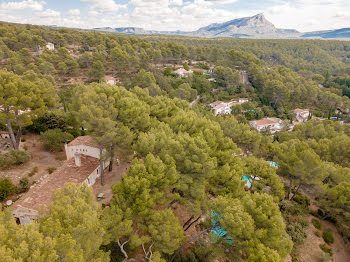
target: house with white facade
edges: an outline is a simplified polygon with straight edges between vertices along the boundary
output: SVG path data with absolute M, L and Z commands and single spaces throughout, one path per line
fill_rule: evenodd
M 240 98 L 239 97 L 238 102 L 242 104 L 243 103 L 249 102 L 249 99 L 247 98 Z
M 187 70 L 183 68 L 181 68 L 177 69 L 174 73 L 175 73 L 180 77 L 187 77 L 191 74 L 193 74 L 193 71 L 190 69 L 188 72 Z
M 48 42 L 46 46 L 47 49 L 52 51 L 55 50 L 55 47 L 53 43 Z
M 216 101 L 210 104 L 210 105 L 215 115 L 224 114 L 229 114 L 233 111 L 231 109 L 232 105 L 231 102 Z
M 104 79 L 107 84 L 112 85 L 116 85 L 116 78 L 115 78 L 112 76 L 105 76 Z
M 302 123 L 306 122 L 308 119 L 310 115 L 310 113 L 309 109 L 300 109 L 298 108 L 293 111 L 293 112 L 295 116 L 297 122 Z
M 231 107 L 234 106 L 239 105 L 250 101 L 249 100 L 248 98 L 240 98 L 237 100 L 232 100 L 228 102 L 218 101 L 216 101 L 210 104 L 210 106 L 212 109 L 215 115 L 224 114 L 230 114 L 232 111 Z
M 84 183 L 89 186 L 93 186 L 101 175 L 100 160 L 100 147 L 93 140 L 90 136 L 82 136 L 77 138 L 65 145 L 65 149 L 67 160 L 51 174 L 47 174 L 42 181 L 34 185 L 17 201 L 14 204 L 13 216 L 17 219 L 19 223 L 24 224 L 28 223 L 35 218 L 39 214 L 39 210 L 46 210 L 52 202 L 52 195 L 54 191 L 60 188 L 63 188 L 66 183 L 71 183 L 80 184 Z M 107 169 L 109 161 L 103 162 L 103 169 Z M 105 149 L 101 151 L 104 153 Z
M 262 132 L 260 131 L 270 130 L 271 133 L 275 133 L 282 130 L 283 126 L 283 122 L 281 119 L 277 118 L 262 118 L 264 119 L 250 121 L 250 126 L 257 130 L 257 131 Z

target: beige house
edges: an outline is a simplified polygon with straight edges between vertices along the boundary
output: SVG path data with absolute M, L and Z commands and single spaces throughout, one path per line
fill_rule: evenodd
M 309 117 L 310 113 L 309 109 L 300 109 L 298 108 L 293 111 L 294 115 L 295 113 L 296 120 L 297 122 L 302 123 L 307 121 Z
M 234 106 L 239 105 L 250 101 L 249 100 L 248 98 L 240 98 L 237 100 L 232 100 L 228 102 L 218 101 L 212 102 L 214 103 L 209 104 L 213 111 L 215 115 L 224 114 L 230 114 L 232 111 L 231 107 Z
M 283 122 L 281 119 L 277 118 L 262 118 L 264 119 L 250 121 L 250 126 L 254 128 L 258 131 L 260 132 L 269 129 L 271 133 L 275 133 L 282 130 L 283 126 Z
M 187 77 L 194 72 L 191 70 L 187 71 L 187 70 L 183 68 L 181 68 L 177 69 L 174 73 L 175 73 L 179 75 L 179 77 Z
M 246 103 L 249 102 L 249 99 L 247 98 L 240 98 L 239 97 L 238 102 L 242 104 L 242 103 Z
M 48 42 L 46 46 L 47 49 L 52 51 L 55 50 L 55 47 L 53 43 Z
M 104 79 L 107 84 L 112 85 L 116 85 L 116 78 L 115 78 L 112 76 L 105 76 Z
M 231 107 L 231 102 L 216 101 L 210 104 L 210 105 L 215 115 L 219 115 L 219 114 L 223 115 L 226 114 L 230 114 L 232 112 Z
M 55 170 L 52 174 L 48 174 L 38 183 L 33 185 L 28 192 L 23 195 L 19 200 L 14 203 L 14 207 L 13 216 L 22 224 L 28 223 L 36 217 L 41 210 L 46 211 L 52 201 L 52 194 L 56 189 L 63 188 L 66 183 L 73 183 L 78 184 L 85 183 L 89 186 L 93 186 L 101 174 L 99 159 L 100 159 L 100 147 L 94 142 L 90 136 L 82 136 L 77 138 L 68 144 L 65 145 L 65 149 L 67 158 L 60 167 Z M 103 164 L 103 170 L 108 167 L 107 160 Z

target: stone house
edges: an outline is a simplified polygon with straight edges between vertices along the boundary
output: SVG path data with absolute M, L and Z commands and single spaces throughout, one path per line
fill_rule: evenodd
M 265 130 L 269 129 L 271 133 L 275 133 L 282 130 L 283 126 L 283 122 L 282 120 L 278 118 L 274 118 L 270 117 L 271 118 L 262 118 L 264 119 L 250 121 L 250 126 L 260 132 Z
M 94 142 L 90 136 L 82 136 L 77 138 L 65 145 L 65 149 L 67 160 L 51 174 L 47 174 L 39 183 L 35 184 L 17 201 L 14 204 L 13 216 L 17 219 L 20 224 L 25 224 L 36 218 L 40 211 L 46 211 L 49 206 L 52 202 L 52 195 L 56 189 L 63 188 L 66 183 L 71 183 L 80 184 L 85 183 L 89 186 L 94 185 L 101 174 L 100 165 L 100 147 Z M 109 161 L 103 162 L 103 169 L 107 169 Z M 105 149 L 101 150 L 104 154 Z

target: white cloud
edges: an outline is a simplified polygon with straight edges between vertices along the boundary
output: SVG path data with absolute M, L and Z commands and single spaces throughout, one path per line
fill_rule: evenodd
M 39 13 L 39 16 L 43 18 L 47 18 L 58 17 L 60 16 L 60 12 L 54 10 L 48 9 L 44 10 L 44 11 Z
M 80 14 L 80 10 L 78 9 L 70 9 L 68 12 L 69 15 L 75 16 L 79 16 Z
M 81 0 L 79 1 L 91 4 L 91 9 L 95 11 L 110 12 L 115 12 L 122 8 L 124 8 L 127 6 L 125 5 L 116 4 L 114 0 Z
M 349 21 L 350 13 L 346 10 L 350 10 L 350 1 L 346 0 L 334 0 L 330 1 L 324 0 L 325 1 L 315 0 L 296 0 L 282 3 L 283 4 L 277 4 L 266 9 L 266 17 L 279 28 L 291 28 L 296 29 L 302 32 L 317 30 L 335 29 L 350 26 Z
M 169 0 L 169 5 L 183 5 L 183 0 Z
M 0 9 L 10 11 L 39 11 L 43 10 L 43 6 L 47 3 L 43 1 L 24 0 L 26 1 L 16 2 L 5 2 L 0 4 Z
M 233 0 L 79 0 L 87 5 L 87 9 L 83 5 L 77 9 L 69 9 L 69 3 L 62 13 L 52 9 L 49 2 L 37 0 L 6 0 L 10 2 L 0 2 L 0 19 L 13 22 L 41 24 L 54 24 L 62 26 L 87 28 L 100 27 L 125 27 L 129 26 L 142 27 L 146 29 L 163 30 L 176 30 L 191 31 L 210 24 L 228 21 L 236 18 L 250 16 L 263 12 L 267 18 L 279 28 L 292 28 L 301 31 L 307 31 L 338 28 L 350 26 L 350 0 L 269 0 L 260 5 L 261 1 Z M 239 5 L 244 2 L 256 7 L 247 9 L 247 5 Z M 232 3 L 239 3 L 232 8 Z
M 205 1 L 212 2 L 219 4 L 229 4 L 238 2 L 240 0 L 207 0 Z

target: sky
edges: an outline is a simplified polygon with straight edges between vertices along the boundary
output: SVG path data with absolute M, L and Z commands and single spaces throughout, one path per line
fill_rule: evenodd
M 99 27 L 140 27 L 145 29 L 162 30 L 173 30 L 192 31 L 212 23 L 219 23 L 242 17 L 252 16 L 259 13 L 263 13 L 267 19 L 279 28 L 297 29 L 302 32 L 350 27 L 350 0 L 42 0 L 0 0 L 0 21 L 46 25 L 53 25 L 88 29 Z

